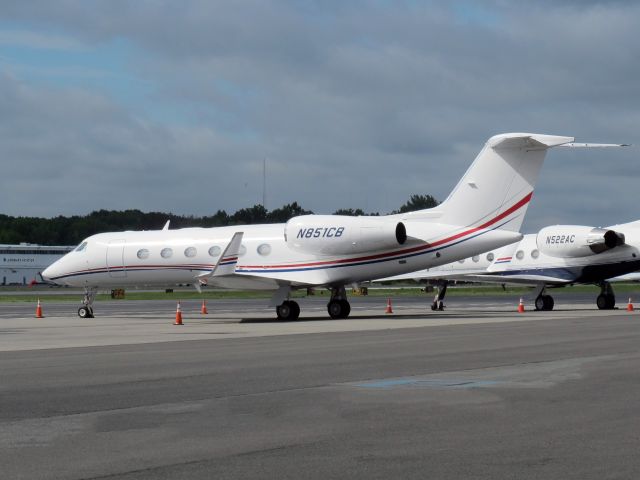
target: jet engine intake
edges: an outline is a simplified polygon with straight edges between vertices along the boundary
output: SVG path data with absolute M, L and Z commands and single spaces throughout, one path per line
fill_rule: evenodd
M 625 244 L 625 235 L 616 231 L 584 226 L 559 225 L 542 228 L 537 235 L 536 240 L 538 249 L 544 254 L 554 257 L 561 258 L 569 258 L 582 257 L 597 254 Z
M 291 218 L 285 226 L 285 240 L 288 246 L 294 250 L 314 254 L 338 255 L 381 250 L 398 247 L 404 244 L 407 240 L 407 233 L 404 223 L 384 218 L 362 216 L 356 217 L 332 215 L 305 215 Z

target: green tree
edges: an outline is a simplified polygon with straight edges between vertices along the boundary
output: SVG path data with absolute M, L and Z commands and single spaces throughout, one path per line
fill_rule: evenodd
M 346 209 L 339 209 L 334 212 L 334 215 L 356 216 L 362 216 L 366 215 L 364 211 L 363 210 L 359 208 L 356 209 L 350 208 Z
M 410 198 L 405 204 L 401 206 L 399 210 L 391 213 L 405 213 L 425 209 L 432 208 L 438 205 L 439 203 L 433 196 L 429 195 L 425 195 L 413 194 Z

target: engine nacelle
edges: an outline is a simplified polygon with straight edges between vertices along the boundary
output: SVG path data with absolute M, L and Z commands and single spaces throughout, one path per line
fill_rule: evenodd
M 605 251 L 624 244 L 625 240 L 624 234 L 610 230 L 585 226 L 558 225 L 543 228 L 538 232 L 536 240 L 537 246 L 540 252 L 553 257 L 566 258 L 582 257 L 601 253 Z
M 285 240 L 288 246 L 297 251 L 316 254 L 335 255 L 359 253 L 397 247 L 402 245 L 408 240 L 404 223 L 379 217 L 372 217 L 362 216 L 358 217 L 331 215 L 305 215 L 291 218 L 285 226 Z

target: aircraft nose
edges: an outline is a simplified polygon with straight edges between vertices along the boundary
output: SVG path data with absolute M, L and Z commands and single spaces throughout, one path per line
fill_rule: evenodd
M 44 281 L 45 280 L 47 282 L 51 282 L 51 267 L 47 267 L 44 271 L 41 272 L 41 275 Z
M 41 272 L 41 275 L 44 281 L 54 283 L 58 283 L 52 278 L 56 277 L 56 272 L 57 268 L 55 263 L 54 263 Z

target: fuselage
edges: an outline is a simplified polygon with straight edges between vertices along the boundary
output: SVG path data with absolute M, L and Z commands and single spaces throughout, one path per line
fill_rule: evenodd
M 270 224 L 211 228 L 188 228 L 175 230 L 133 231 L 97 234 L 88 238 L 77 248 L 43 272 L 43 276 L 57 283 L 82 287 L 105 286 L 160 285 L 194 282 L 213 269 L 233 234 L 240 231 L 244 232 L 243 241 L 234 275 L 222 278 L 213 278 L 208 282 L 222 287 L 237 288 L 273 289 L 285 284 L 295 287 L 346 284 L 427 268 L 481 252 L 493 247 L 510 243 L 522 236 L 518 233 L 493 228 L 481 229 L 431 224 L 429 237 L 424 240 L 411 239 L 400 247 L 369 251 L 355 254 L 331 255 L 304 253 L 291 248 L 285 238 L 285 224 Z

